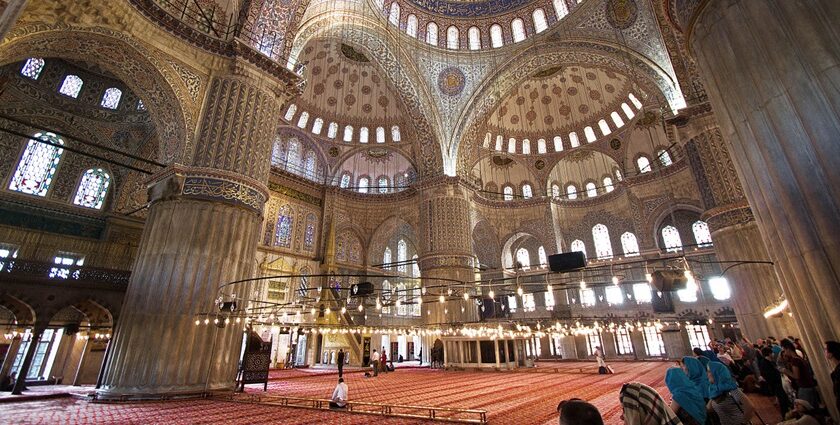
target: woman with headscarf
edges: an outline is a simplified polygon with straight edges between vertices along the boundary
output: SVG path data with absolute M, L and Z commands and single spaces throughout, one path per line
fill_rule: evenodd
M 627 425 L 684 425 L 667 404 L 658 392 L 652 388 L 642 383 L 634 382 L 625 384 L 621 387 L 619 399 L 623 409 L 622 418 Z
M 703 425 L 706 421 L 706 403 L 702 396 L 701 390 L 695 385 L 691 381 L 684 371 L 681 368 L 673 367 L 668 369 L 666 373 L 665 382 L 672 396 L 671 408 L 685 425 Z
M 750 423 L 750 420 L 754 414 L 754 409 L 752 404 L 748 397 L 741 391 L 728 368 L 721 363 L 712 362 L 708 365 L 711 373 L 712 382 L 710 386 L 710 398 L 709 405 L 719 418 L 721 425 L 745 425 Z
M 681 363 L 684 371 L 688 376 L 688 377 L 693 384 L 698 387 L 704 400 L 709 400 L 709 389 L 710 385 L 707 368 L 703 364 L 701 361 L 696 358 L 689 356 L 684 356 Z

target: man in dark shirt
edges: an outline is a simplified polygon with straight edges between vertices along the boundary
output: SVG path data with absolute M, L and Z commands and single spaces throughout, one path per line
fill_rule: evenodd
M 773 360 L 773 355 L 771 347 L 764 347 L 761 351 L 761 355 L 757 359 L 761 376 L 764 380 L 770 396 L 775 396 L 778 400 L 781 416 L 784 417 L 790 408 L 790 400 L 788 396 L 785 392 L 782 383 L 782 377 Z
M 343 368 L 345 361 L 345 354 L 342 349 L 340 349 L 337 356 L 337 362 L 339 378 L 343 376 Z
M 826 341 L 826 357 L 830 365 L 834 367 L 834 368 L 830 375 L 832 380 L 834 397 L 837 410 L 840 411 L 840 342 L 834 341 Z
M 818 395 L 816 387 L 816 382 L 810 365 L 808 361 L 797 354 L 795 345 L 792 340 L 786 339 L 781 340 L 782 353 L 786 367 L 783 371 L 791 380 L 796 390 L 796 397 L 807 401 L 813 406 L 818 406 Z

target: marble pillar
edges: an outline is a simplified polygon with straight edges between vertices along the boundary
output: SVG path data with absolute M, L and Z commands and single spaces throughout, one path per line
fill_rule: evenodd
M 722 261 L 734 261 L 769 262 L 770 258 L 751 209 L 748 204 L 741 184 L 719 128 L 710 113 L 691 118 L 688 126 L 681 129 L 682 136 L 689 139 L 684 147 L 706 210 L 702 218 L 709 224 L 718 259 Z M 778 304 L 784 295 L 777 273 L 771 264 L 752 263 L 739 265 L 724 263 L 720 268 L 727 270 L 725 275 L 732 289 L 732 304 L 743 334 L 753 340 L 771 335 L 779 336 L 797 333 L 792 319 L 786 314 L 780 317 L 766 318 L 762 314 L 768 307 Z
M 43 333 L 46 329 L 47 323 L 36 323 L 30 335 L 30 340 L 28 344 L 20 367 L 17 371 L 17 374 L 11 394 L 14 395 L 21 395 L 25 385 L 25 381 L 30 369 L 33 358 Z
M 742 182 L 750 206 L 775 267 L 818 378 L 825 399 L 831 395 L 828 364 L 821 354 L 823 341 L 840 338 L 840 251 L 840 175 L 837 171 L 836 158 L 840 157 L 840 33 L 836 29 L 840 16 L 840 2 L 833 0 L 764 0 L 712 0 L 703 2 L 679 0 L 673 8 L 687 35 L 687 43 L 696 59 L 714 111 Z M 840 416 L 832 404 L 832 413 L 836 420 Z
M 0 9 L 0 40 L 2 40 L 15 24 L 25 8 L 29 0 L 8 0 L 4 8 Z
M 247 300 L 253 295 L 249 285 L 221 286 L 226 283 L 253 276 L 263 208 L 269 193 L 264 183 L 268 176 L 270 151 L 281 98 L 278 92 L 261 88 L 261 82 L 248 76 L 244 65 L 237 60 L 232 66 L 231 74 L 214 77 L 208 89 L 190 166 L 173 165 L 149 179 L 150 207 L 138 255 L 136 260 L 98 395 L 102 398 L 155 398 L 164 396 L 201 394 L 213 390 L 228 390 L 234 387 L 244 323 L 224 323 L 225 316 L 218 317 L 221 323 L 217 327 L 212 320 L 219 311 L 215 302 L 220 296 L 227 300 L 237 298 L 239 310 L 247 308 Z M 203 324 L 208 312 L 210 323 Z

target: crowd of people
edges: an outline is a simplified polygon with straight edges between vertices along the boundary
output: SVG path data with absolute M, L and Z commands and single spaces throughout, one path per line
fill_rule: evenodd
M 753 342 L 746 339 L 739 342 L 729 340 L 712 342 L 706 350 L 695 348 L 692 356 L 683 357 L 676 366 L 666 370 L 665 383 L 671 395 L 668 403 L 654 388 L 638 382 L 624 384 L 619 393 L 623 422 L 629 425 L 749 425 L 755 417 L 760 423 L 768 423 L 758 414 L 746 392 L 757 392 L 774 398 L 785 425 L 822 425 L 830 422 L 828 411 L 817 390 L 817 382 L 807 354 L 798 338 L 790 337 L 779 340 L 770 337 Z M 560 425 L 603 425 L 602 417 L 595 406 L 583 400 L 573 399 L 561 402 L 558 407 Z M 840 342 L 826 341 L 824 354 L 833 368 L 830 378 L 833 385 L 833 393 L 827 403 L 834 403 L 840 410 Z

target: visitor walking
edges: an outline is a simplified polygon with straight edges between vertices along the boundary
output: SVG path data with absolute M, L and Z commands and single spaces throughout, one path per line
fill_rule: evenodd
M 339 378 L 343 376 L 343 368 L 345 361 L 345 354 L 342 349 L 340 349 L 337 356 L 337 362 Z
M 373 370 L 373 375 L 374 377 L 378 376 L 380 360 L 380 356 L 378 352 L 374 349 L 372 354 L 371 357 L 371 363 Z
M 600 413 L 595 406 L 587 402 L 577 398 L 561 401 L 557 408 L 559 415 L 559 425 L 603 425 L 604 423 Z
M 623 385 L 620 391 L 619 397 L 623 412 L 621 417 L 626 425 L 679 425 L 683 424 L 656 390 L 644 384 L 638 382 L 628 383 Z
M 338 383 L 335 388 L 328 406 L 331 408 L 345 409 L 348 399 L 348 387 L 342 378 L 338 378 Z
M 380 362 L 383 373 L 388 371 L 388 367 L 387 363 L 388 359 L 385 347 L 382 347 L 381 359 Z
M 666 385 L 672 397 L 670 405 L 671 409 L 680 419 L 684 425 L 704 425 L 706 421 L 706 403 L 700 390 L 689 378 L 681 368 L 674 367 L 667 369 L 665 380 Z

